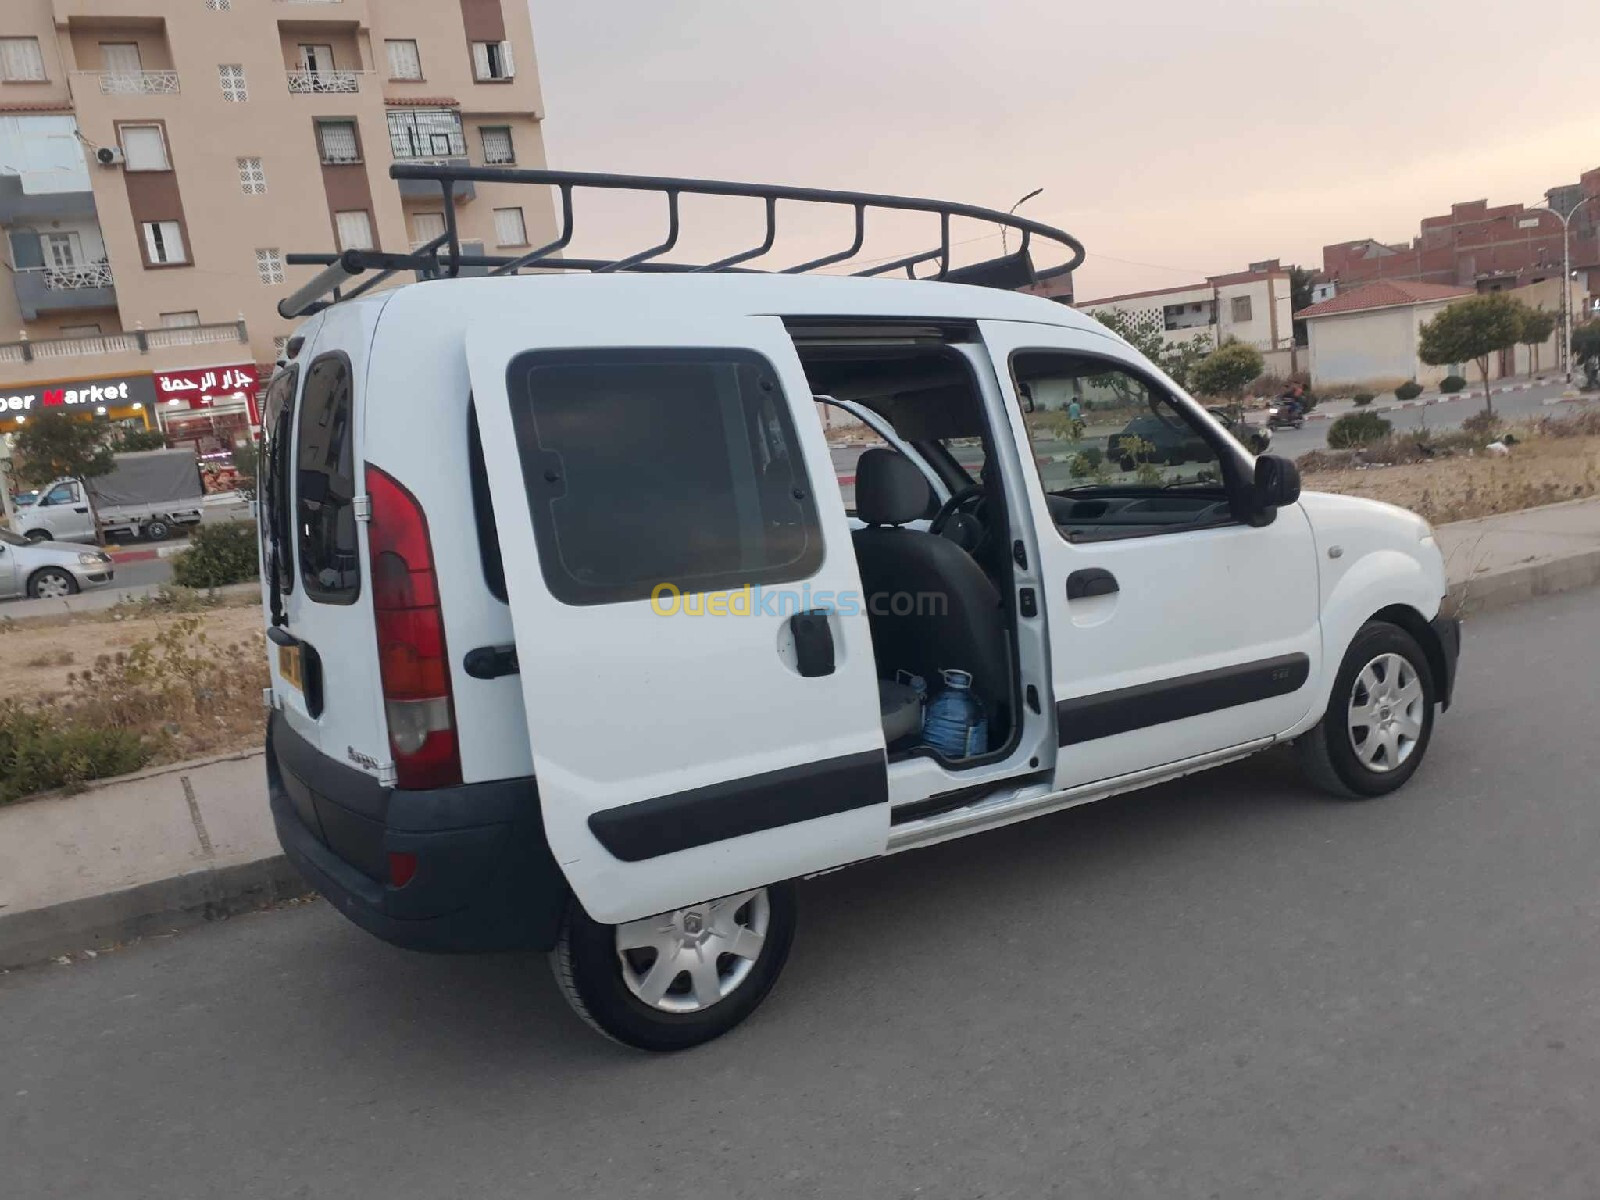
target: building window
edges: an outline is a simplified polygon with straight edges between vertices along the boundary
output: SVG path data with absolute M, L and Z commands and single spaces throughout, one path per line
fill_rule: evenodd
M 97 323 L 92 324 L 62 325 L 59 331 L 59 336 L 66 338 L 77 337 L 90 337 L 99 336 L 102 332 L 101 326 Z
M 115 75 L 136 75 L 142 73 L 143 68 L 139 45 L 135 42 L 101 42 L 99 46 L 103 72 Z
M 321 161 L 326 164 L 345 164 L 361 162 L 360 148 L 355 122 L 350 120 L 317 121 L 317 132 Z
M 218 12 L 231 11 L 231 0 L 206 0 L 206 7 L 209 11 Z
M 508 41 L 494 42 L 473 42 L 472 47 L 475 77 L 479 81 L 496 81 L 513 79 L 514 73 L 511 46 Z
M 175 221 L 142 222 L 142 228 L 147 254 L 147 260 L 150 265 L 184 264 L 187 260 L 180 224 Z
M 287 346 L 290 339 L 288 335 L 282 335 L 274 337 L 274 363 L 285 361 L 287 353 Z
M 199 312 L 195 310 L 164 312 L 160 314 L 160 323 L 163 328 L 188 328 L 200 326 Z
M 248 99 L 248 95 L 243 67 L 239 64 L 223 64 L 218 67 L 219 79 L 224 100 L 228 102 L 243 102 Z
M 1231 301 L 1231 320 L 1235 323 L 1244 323 L 1252 321 L 1252 298 L 1246 295 L 1233 297 Z
M 387 40 L 385 44 L 389 67 L 389 76 L 391 80 L 423 80 L 417 41 L 407 40 Z
M 258 157 L 241 157 L 236 160 L 241 190 L 245 195 L 258 195 L 265 194 L 267 189 L 262 160 Z
M 47 79 L 39 40 L 35 37 L 0 37 L 0 81 L 11 82 L 41 82 Z
M 255 254 L 257 270 L 262 283 L 270 286 L 284 283 L 283 259 L 280 250 L 273 248 L 269 249 L 256 249 Z
M 510 165 L 516 163 L 510 128 L 503 126 L 484 126 L 480 130 L 485 165 Z
M 467 149 L 459 114 L 449 109 L 411 109 L 388 111 L 388 126 L 393 156 L 398 159 L 466 157 Z
M 419 212 L 413 214 L 411 220 L 414 245 L 422 245 L 444 235 L 446 228 L 444 215 L 439 212 Z
M 298 49 L 299 69 L 314 75 L 334 70 L 335 66 L 333 47 L 329 44 L 299 44 Z
M 373 250 L 373 236 L 370 215 L 366 210 L 349 210 L 335 213 L 335 222 L 338 246 L 341 251 L 350 250 Z
M 501 246 L 519 246 L 528 244 L 523 211 L 520 207 L 494 209 L 494 216 L 497 244 Z
M 171 169 L 163 129 L 157 125 L 128 125 L 119 129 L 126 171 L 166 171 Z

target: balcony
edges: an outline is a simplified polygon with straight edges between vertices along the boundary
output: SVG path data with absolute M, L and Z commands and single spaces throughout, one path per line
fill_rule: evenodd
M 180 93 L 179 75 L 175 70 L 156 70 L 155 71 L 105 72 L 81 71 L 72 73 L 77 77 L 97 82 L 99 92 L 103 95 L 175 95 Z
M 0 364 L 19 364 L 44 360 L 131 355 L 142 356 L 165 348 L 220 344 L 242 345 L 248 348 L 248 336 L 245 321 L 115 333 L 76 337 L 29 340 L 0 344 Z
M 58 220 L 68 218 L 94 218 L 97 214 L 93 191 L 85 185 L 81 190 L 38 192 L 25 191 L 23 177 L 15 173 L 8 173 L 0 166 L 0 226 L 43 220 Z M 87 184 L 88 178 L 84 174 L 82 183 Z
M 437 201 L 442 196 L 440 184 L 430 180 L 413 180 L 403 179 L 396 182 L 401 199 L 419 199 Z M 446 166 L 465 167 L 470 165 L 467 157 L 455 157 L 417 158 L 407 157 L 394 160 L 409 163 Z M 454 186 L 453 193 L 456 205 L 461 205 L 476 198 L 476 187 L 472 181 L 459 181 Z
M 106 261 L 66 267 L 48 266 L 13 270 L 13 282 L 23 320 L 36 320 L 41 314 L 115 307 L 113 272 Z
M 343 95 L 359 93 L 361 76 L 369 72 L 352 70 L 329 69 L 316 71 L 299 70 L 286 72 L 289 93 L 299 95 L 313 95 L 328 94 Z M 312 2 L 329 2 L 329 0 L 312 0 Z

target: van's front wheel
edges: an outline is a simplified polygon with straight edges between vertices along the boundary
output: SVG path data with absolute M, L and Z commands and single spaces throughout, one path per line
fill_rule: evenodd
M 794 884 L 780 883 L 617 926 L 594 923 L 575 901 L 570 907 L 551 960 L 557 981 L 572 1007 L 597 1030 L 624 1044 L 653 1052 L 685 1049 L 718 1037 L 744 1020 L 765 998 L 787 959 L 798 916 Z

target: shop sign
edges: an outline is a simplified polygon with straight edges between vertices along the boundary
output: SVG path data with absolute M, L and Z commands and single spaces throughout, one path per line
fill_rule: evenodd
M 253 364 L 238 364 L 228 366 L 200 368 L 171 372 L 157 372 L 153 378 L 163 406 L 180 403 L 191 409 L 208 408 L 219 402 L 241 399 L 245 400 L 252 425 L 257 424 L 256 393 L 259 386 L 257 367 Z
M 39 409 L 58 406 L 70 408 L 127 407 L 136 404 L 148 406 L 155 401 L 156 393 L 152 378 L 149 374 L 82 381 L 69 381 L 32 385 L 25 389 L 0 391 L 0 413 L 26 413 Z

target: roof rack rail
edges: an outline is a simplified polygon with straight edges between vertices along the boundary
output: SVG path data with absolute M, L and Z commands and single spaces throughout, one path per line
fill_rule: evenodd
M 527 268 L 604 273 L 624 271 L 703 272 L 753 270 L 742 265 L 769 253 L 776 243 L 778 201 L 847 206 L 854 211 L 854 238 L 845 249 L 776 270 L 788 274 L 806 273 L 853 261 L 865 246 L 867 211 L 873 209 L 932 213 L 940 218 L 939 244 L 931 249 L 866 266 L 853 274 L 870 277 L 904 270 L 909 277 L 1011 288 L 1065 274 L 1081 264 L 1086 254 L 1080 241 L 1062 230 L 1010 214 L 970 205 L 894 195 L 685 178 L 438 164 L 394 163 L 388 172 L 395 181 L 434 181 L 441 187 L 445 233 L 405 254 L 350 249 L 340 254 L 289 254 L 289 265 L 318 265 L 325 269 L 277 306 L 281 316 L 292 320 L 358 295 L 401 272 L 415 272 L 423 280 L 458 276 L 464 270 L 493 275 L 513 274 Z M 454 206 L 458 184 L 481 182 L 553 186 L 559 192 L 560 236 L 543 246 L 516 256 L 464 254 Z M 620 259 L 578 259 L 560 257 L 574 236 L 574 190 L 605 189 L 660 193 L 667 200 L 667 237 L 659 244 Z M 695 265 L 661 260 L 677 245 L 680 231 L 680 196 L 748 197 L 765 202 L 765 237 L 758 245 L 707 264 Z M 1020 233 L 1018 249 L 999 258 L 960 267 L 951 266 L 951 218 L 973 219 Z M 1069 250 L 1066 263 L 1035 271 L 1029 251 L 1034 237 Z M 936 264 L 935 272 L 918 277 L 916 271 L 926 264 Z

